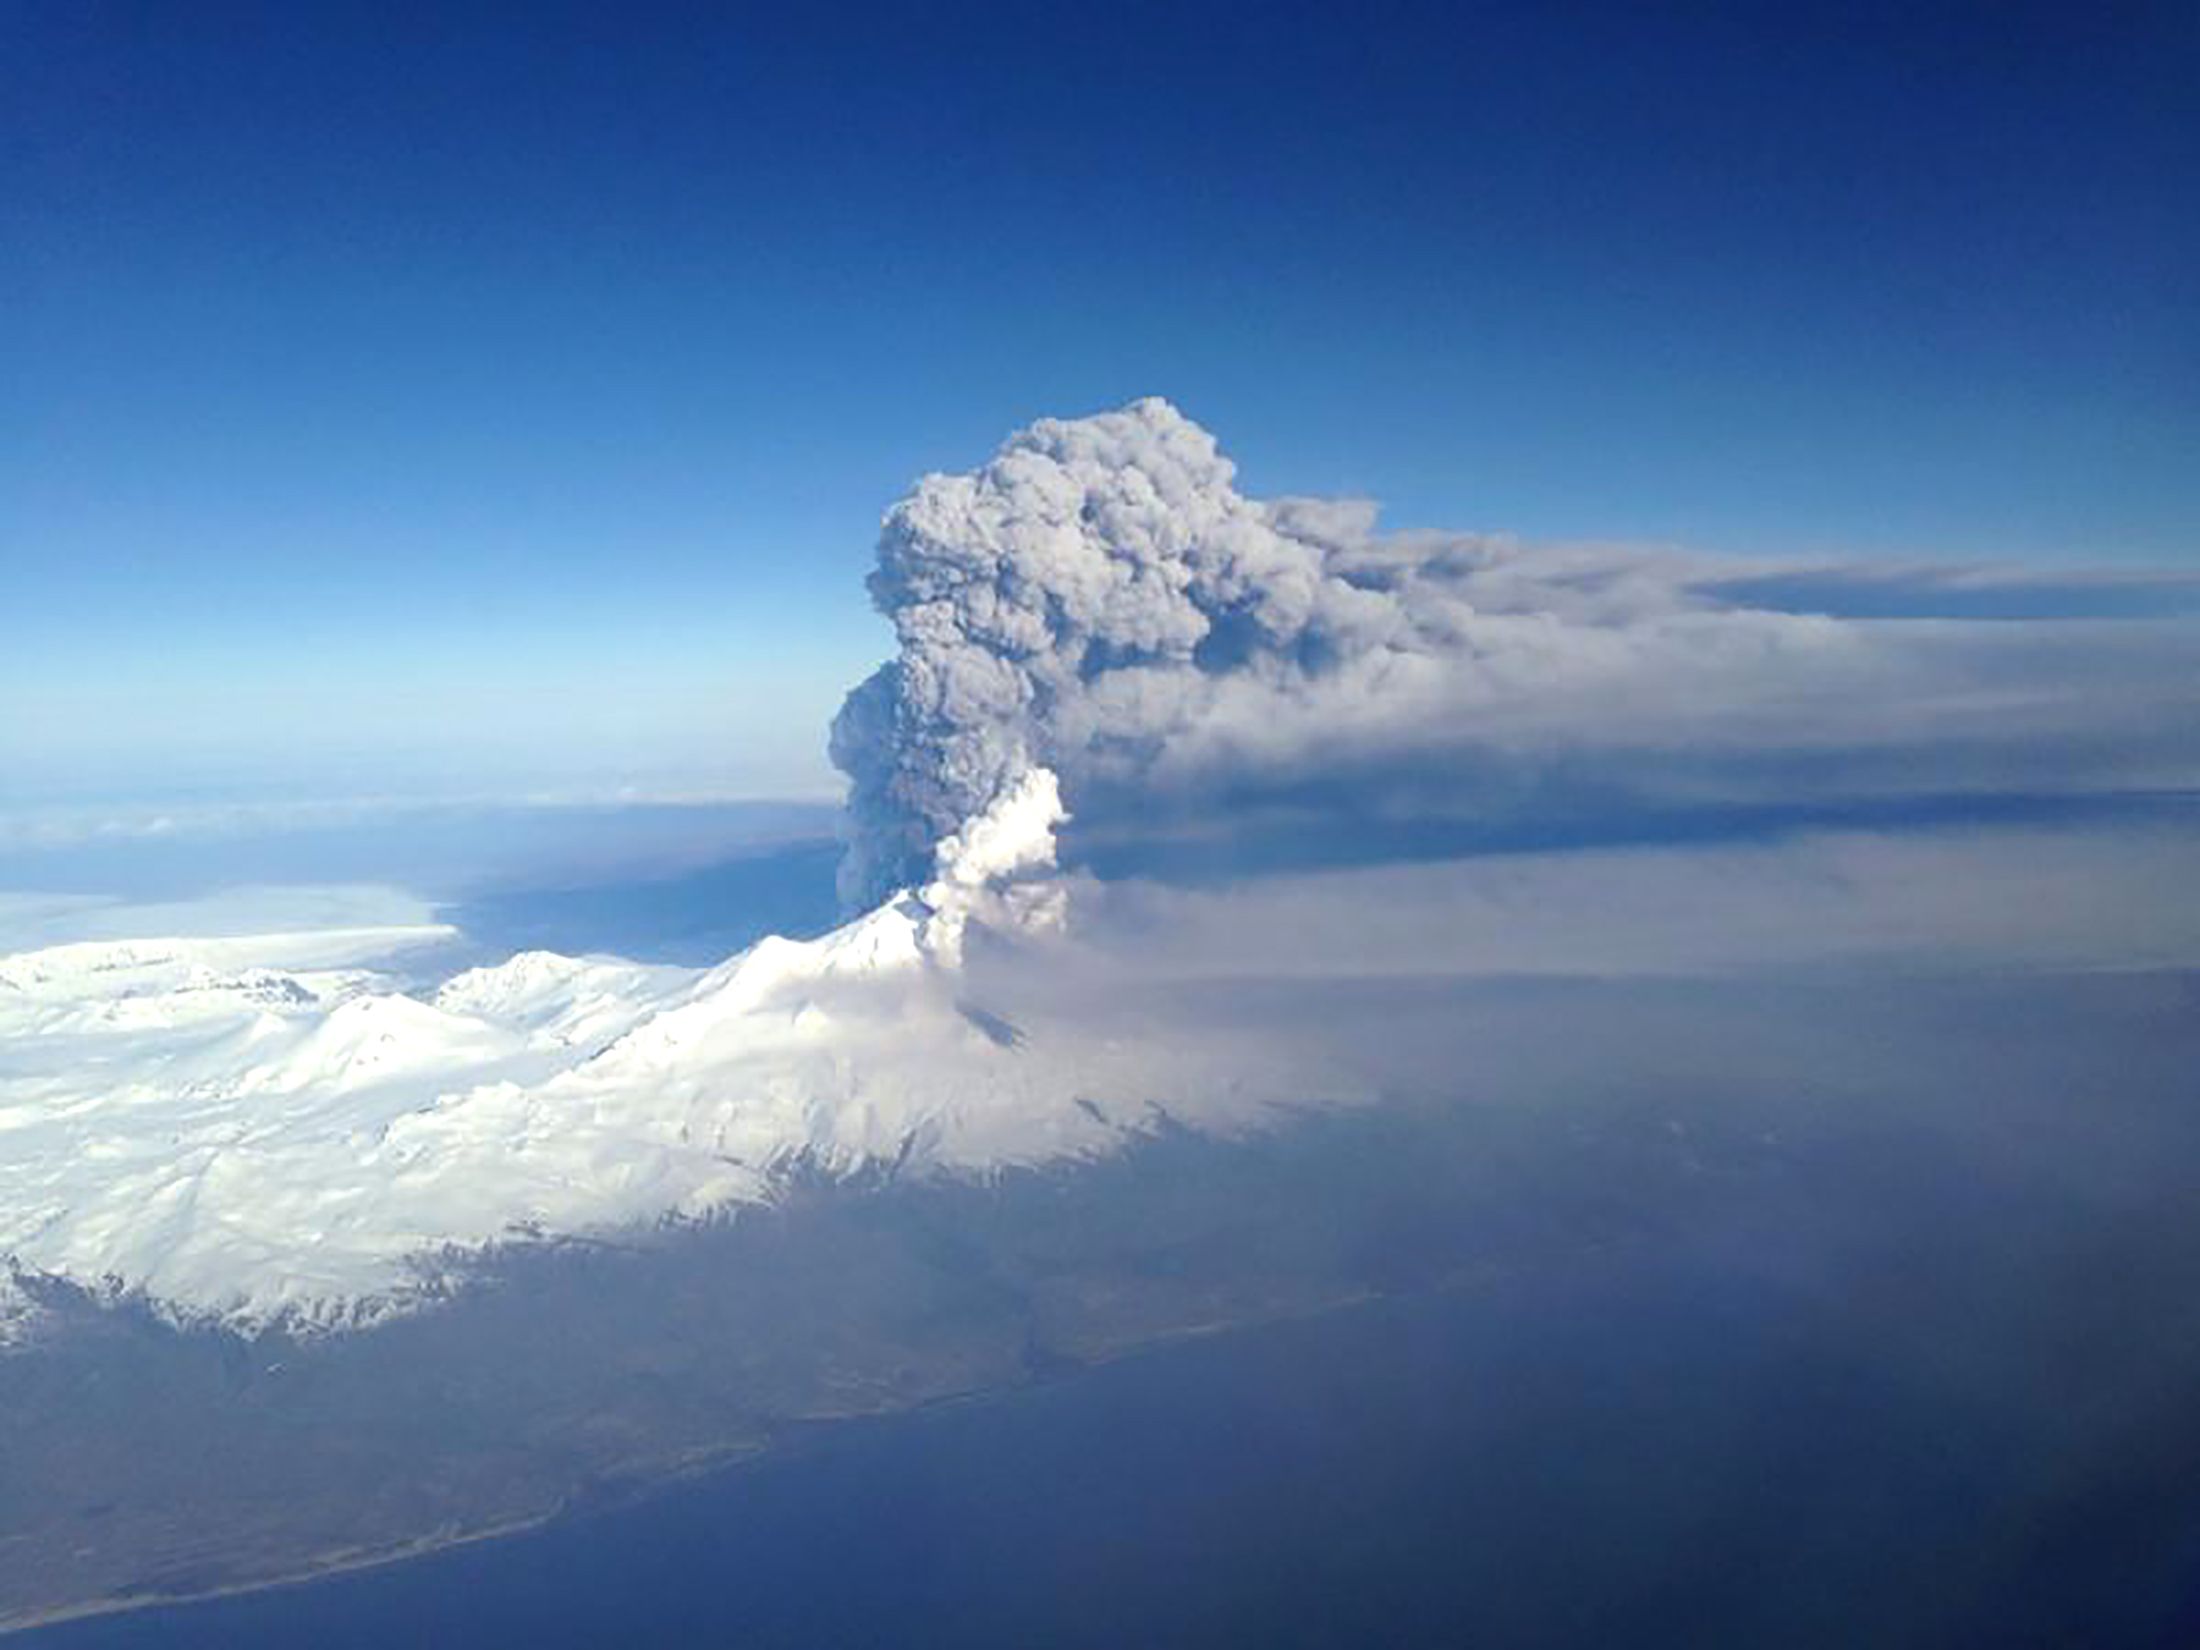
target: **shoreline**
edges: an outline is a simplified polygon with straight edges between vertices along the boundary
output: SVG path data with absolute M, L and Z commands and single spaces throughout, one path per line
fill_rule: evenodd
M 297 1588 L 392 1567 L 468 1547 L 533 1534 L 565 1520 L 577 1521 L 638 1505 L 697 1481 L 738 1472 L 763 1461 L 816 1447 L 823 1435 L 857 1422 L 894 1423 L 941 1411 L 985 1404 L 1141 1357 L 1161 1355 L 1182 1345 L 1345 1312 L 1408 1295 L 1448 1293 L 1486 1280 L 1486 1273 L 1476 1270 L 1409 1291 L 1359 1290 L 1300 1309 L 1192 1324 L 1036 1371 L 1020 1381 L 943 1394 L 898 1407 L 815 1415 L 790 1424 L 787 1437 L 758 1445 L 708 1452 L 616 1483 L 577 1491 L 551 1510 L 461 1532 L 429 1534 L 391 1548 L 335 1553 L 301 1571 L 185 1592 L 103 1598 L 0 1617 L 0 1640 L 85 1619 L 210 1604 L 223 1600 Z

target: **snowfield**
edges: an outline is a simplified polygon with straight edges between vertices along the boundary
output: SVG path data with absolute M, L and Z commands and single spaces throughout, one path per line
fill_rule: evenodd
M 532 952 L 464 973 L 420 997 L 371 963 L 442 935 L 421 928 L 74 944 L 0 958 L 0 1252 L 17 1282 L 0 1281 L 0 1342 L 27 1337 L 38 1318 L 20 1282 L 54 1276 L 108 1295 L 140 1294 L 174 1319 L 326 1329 L 371 1322 L 432 1298 L 443 1259 L 493 1243 L 698 1216 L 769 1198 L 793 1167 L 843 1173 L 882 1164 L 969 1171 L 1107 1151 L 1167 1112 L 1220 1129 L 1252 1124 L 1274 1101 L 1314 1099 L 1311 1074 L 1251 1048 L 1117 1040 L 1057 1024 L 1012 1026 L 965 998 L 964 930 L 974 923 L 1037 945 L 1065 919 L 1062 891 L 1051 879 L 1059 800 L 1052 774 L 1034 769 L 940 851 L 937 879 L 812 942 L 771 938 L 702 971 Z

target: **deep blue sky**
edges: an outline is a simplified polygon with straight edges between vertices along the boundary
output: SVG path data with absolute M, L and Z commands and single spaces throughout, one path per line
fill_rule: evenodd
M 1019 422 L 1162 392 L 1221 434 L 1252 490 L 1365 492 L 1403 523 L 1680 541 L 1720 550 L 2191 564 L 2200 505 L 2200 14 L 2187 5 L 730 7 L 15 5 L 0 9 L 0 572 L 0 802 L 169 790 L 818 789 L 825 715 L 885 643 L 859 592 L 878 513 L 923 468 L 968 466 Z

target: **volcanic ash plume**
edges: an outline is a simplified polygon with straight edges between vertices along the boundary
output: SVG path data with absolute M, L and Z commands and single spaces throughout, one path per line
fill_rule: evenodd
M 2095 634 L 2052 625 L 1874 625 L 1751 598 L 1751 574 L 1778 587 L 1781 568 L 1624 543 L 1524 545 L 1503 536 L 1378 531 L 1368 503 L 1243 497 L 1213 438 L 1163 400 L 1095 417 L 1036 422 L 970 475 L 929 475 L 885 517 L 870 594 L 897 631 L 899 655 L 852 692 L 832 728 L 832 759 L 850 776 L 850 835 L 840 892 L 857 909 L 927 880 L 935 849 L 1037 766 L 1051 769 L 1092 841 L 1240 829 L 1262 816 L 1312 819 L 1336 846 L 1376 840 L 1400 821 L 1573 818 L 1568 808 L 1749 802 L 1788 807 L 1814 775 L 1834 796 L 1908 790 L 1926 773 L 1947 790 L 2020 790 L 2085 774 L 2106 785 L 2152 784 L 2190 772 L 2189 635 L 2133 628 L 2109 651 Z M 2017 704 L 2053 708 L 2053 717 L 2013 715 Z
M 1219 682 L 1236 676 L 1282 693 L 1341 653 L 1363 653 L 1400 629 L 1395 597 L 1329 572 L 1340 529 L 1364 537 L 1370 513 L 1357 505 L 1264 504 L 1241 497 L 1212 437 L 1159 398 L 1079 421 L 1043 420 L 1012 438 L 985 468 L 964 476 L 930 475 L 886 516 L 870 592 L 897 632 L 900 654 L 852 692 L 832 728 L 832 758 L 851 778 L 852 845 L 842 868 L 841 896 L 858 907 L 919 881 L 935 846 L 1035 764 L 1058 766 L 1072 782 L 1099 766 L 1130 773 L 1151 765 L 1174 734 L 1220 707 Z

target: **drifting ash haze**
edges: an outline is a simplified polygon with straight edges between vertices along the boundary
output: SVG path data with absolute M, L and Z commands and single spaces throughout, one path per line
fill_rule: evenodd
M 1269 809 L 1316 817 L 1345 862 L 1388 821 L 1471 817 L 1580 784 L 1625 804 L 2190 784 L 2195 770 L 2190 631 L 2134 621 L 2108 642 L 2082 625 L 1871 624 L 1741 602 L 1728 586 L 1766 570 L 1618 547 L 1528 550 L 1499 539 L 1377 534 L 1364 506 L 1244 498 L 1210 437 L 1163 401 L 1032 427 L 974 475 L 929 478 L 886 518 L 872 594 L 897 627 L 900 655 L 849 697 L 831 743 L 852 784 L 843 894 L 863 915 L 814 942 L 769 939 L 706 971 L 532 952 L 415 993 L 397 968 L 424 930 L 79 943 L 0 957 L 0 1256 L 0 1341 L 35 1336 L 42 1281 L 146 1300 L 174 1318 L 338 1328 L 437 1299 L 453 1262 L 494 1243 L 706 1215 L 771 1198 L 792 1173 L 984 1169 L 1107 1152 L 1167 1118 L 1210 1130 L 1249 1128 L 1281 1107 L 1372 1092 L 1328 1015 L 1260 1035 L 1208 1026 L 1126 1034 L 1093 1008 L 1110 984 L 1194 973 L 1383 974 L 1501 966 L 1509 955 L 1594 973 L 1620 924 L 1641 967 L 1665 966 L 1656 917 L 1722 967 L 1802 956 L 1831 922 L 1847 956 L 1937 944 L 1900 888 L 1881 888 L 1888 927 L 1812 867 L 1730 865 L 1666 904 L 1638 898 L 1655 864 L 1551 862 L 1526 880 L 1418 871 L 1159 898 L 1057 871 L 1054 834 L 1067 808 L 1100 838 L 1141 824 L 1229 830 Z M 2189 962 L 2200 939 L 2128 867 L 2190 867 L 2189 836 L 2157 833 L 2141 854 L 2062 860 L 2060 926 L 2033 937 L 1974 911 L 2039 910 L 2028 858 L 1982 881 L 1934 859 L 1932 920 L 2008 963 L 2025 949 L 2093 967 L 2131 954 L 2123 916 L 2150 923 L 2148 961 Z M 1003 948 L 1056 990 L 1004 1006 L 976 965 Z M 1747 883 L 1747 920 L 1779 944 L 1734 946 L 1722 908 Z

